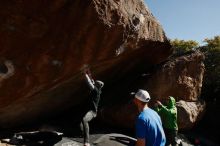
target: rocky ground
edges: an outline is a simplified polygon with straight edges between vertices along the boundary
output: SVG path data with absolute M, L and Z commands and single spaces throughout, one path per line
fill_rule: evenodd
M 60 131 L 48 126 L 44 126 L 39 129 L 40 130 L 34 131 L 29 131 L 21 132 L 17 131 L 11 132 L 2 132 L 1 135 L 1 139 L 0 146 L 12 146 L 16 145 L 25 146 L 82 146 L 83 140 L 83 139 L 77 131 L 73 132 L 74 133 L 68 132 Z M 93 146 L 134 146 L 135 142 L 134 134 L 133 132 L 124 130 L 107 127 L 101 127 L 95 128 L 91 125 L 91 131 L 90 140 Z M 217 144 L 205 138 L 199 134 L 193 133 L 192 131 L 190 132 L 181 132 L 178 134 L 178 138 L 181 143 L 180 145 L 187 146 L 217 146 L 220 144 Z
M 72 116 L 70 118 L 71 113 L 67 113 L 65 117 L 58 116 L 47 121 L 42 121 L 33 125 L 25 125 L 22 127 L 14 129 L 6 130 L 0 129 L 0 146 L 14 146 L 12 145 L 28 146 L 82 146 L 83 139 L 80 132 L 79 127 L 77 123 Z M 108 124 L 104 124 L 97 119 L 90 122 L 90 139 L 91 143 L 95 146 L 130 146 L 134 145 L 135 141 L 135 134 L 133 130 L 122 129 L 122 128 L 110 126 Z M 179 131 L 178 139 L 182 141 L 181 145 L 188 146 L 219 146 L 218 140 L 216 134 L 211 132 L 212 128 L 210 128 L 210 123 L 207 127 L 207 120 L 199 123 L 196 128 L 194 128 L 189 131 Z

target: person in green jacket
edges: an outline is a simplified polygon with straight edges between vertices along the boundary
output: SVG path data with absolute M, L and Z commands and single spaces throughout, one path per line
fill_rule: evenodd
M 156 107 L 155 109 L 161 117 L 163 126 L 164 128 L 165 133 L 167 140 L 166 145 L 170 145 L 174 146 L 177 145 L 177 141 L 176 143 L 178 130 L 177 119 L 177 111 L 175 98 L 171 96 L 170 95 L 167 99 L 166 97 L 166 104 L 167 106 L 164 105 L 159 101 L 157 99 L 156 103 Z

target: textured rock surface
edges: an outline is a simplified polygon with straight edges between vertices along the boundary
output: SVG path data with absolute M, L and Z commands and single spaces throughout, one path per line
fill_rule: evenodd
M 148 90 L 150 94 L 152 99 L 150 105 L 153 106 L 154 100 L 158 99 L 163 101 L 166 96 L 174 96 L 177 101 L 182 100 L 177 106 L 178 110 L 178 119 L 179 127 L 183 129 L 187 129 L 192 128 L 195 124 L 202 116 L 205 111 L 205 104 L 200 103 L 199 98 L 201 90 L 204 71 L 204 65 L 203 63 L 204 59 L 204 55 L 199 52 L 193 52 L 193 53 L 172 59 L 160 65 L 154 67 L 153 71 L 150 72 L 146 75 L 140 78 L 141 82 L 138 81 L 133 84 L 137 87 Z M 134 120 L 138 113 L 134 106 L 130 103 L 126 103 L 118 105 L 102 110 L 101 114 L 103 121 L 107 122 L 110 121 L 116 125 L 129 128 L 134 128 Z M 105 118 L 105 114 L 107 118 Z
M 54 114 L 58 112 L 80 103 L 86 96 L 82 82 L 81 68 L 87 64 L 95 77 L 106 82 L 106 88 L 111 88 L 110 82 L 117 82 L 122 76 L 126 79 L 129 75 L 134 75 L 130 72 L 135 68 L 141 69 L 146 64 L 156 64 L 165 60 L 171 52 L 169 43 L 160 25 L 145 6 L 143 1 L 135 0 L 128 0 L 124 1 L 120 0 L 55 0 L 51 1 L 37 0 L 13 0 L 9 1 L 0 1 L 0 36 L 0 115 L 0 127 L 9 127 L 21 124 Z
M 149 89 L 152 96 L 155 97 L 161 98 L 169 96 L 173 96 L 177 98 L 177 100 L 193 101 L 197 101 L 201 93 L 201 89 L 203 80 L 204 70 L 205 72 L 205 67 L 203 62 L 205 58 L 203 54 L 199 52 L 195 52 L 190 54 L 179 57 L 164 64 L 150 77 L 152 78 L 148 80 L 147 87 Z
M 181 100 L 178 103 L 177 101 L 178 117 L 178 121 L 179 129 L 188 129 L 192 128 L 195 124 L 195 123 L 199 121 L 204 114 L 205 109 L 206 105 L 204 102 L 205 101 L 189 102 L 188 102 Z

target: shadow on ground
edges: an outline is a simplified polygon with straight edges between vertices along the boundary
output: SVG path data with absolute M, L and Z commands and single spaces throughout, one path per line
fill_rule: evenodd
M 1 140 L 2 144 L 3 143 L 14 145 L 32 146 L 52 146 L 61 140 L 62 140 L 62 133 L 59 133 L 51 131 L 34 131 L 32 132 L 24 132 L 16 133 L 12 136 L 8 138 L 2 139 Z

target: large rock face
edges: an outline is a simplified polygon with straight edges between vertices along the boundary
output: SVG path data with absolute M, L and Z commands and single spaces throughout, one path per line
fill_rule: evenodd
M 204 102 L 205 101 L 199 101 L 199 100 L 195 102 L 188 102 L 181 100 L 178 103 L 177 101 L 178 117 L 178 121 L 179 129 L 188 129 L 193 128 L 193 127 L 197 121 L 201 120 L 201 119 L 204 114 L 205 109 L 206 105 Z
M 195 52 L 190 54 L 179 57 L 162 65 L 157 71 L 152 74 L 151 79 L 148 80 L 147 87 L 149 89 L 152 96 L 161 98 L 169 96 L 173 96 L 177 98 L 177 100 L 193 101 L 197 101 L 201 93 L 201 89 L 203 80 L 203 78 L 205 67 L 203 62 L 205 58 L 203 54 L 199 52 Z
M 193 52 L 193 53 L 172 59 L 160 65 L 154 67 L 154 68 L 151 72 L 145 73 L 134 84 L 140 88 L 145 89 L 150 93 L 152 99 L 150 105 L 153 109 L 154 101 L 158 99 L 163 102 L 164 98 L 168 96 L 174 96 L 177 102 L 178 116 L 178 124 L 180 129 L 189 129 L 193 127 L 197 121 L 201 119 L 202 116 L 205 111 L 205 103 L 199 100 L 202 85 L 204 70 L 204 65 L 203 63 L 204 59 L 204 55 L 199 52 Z M 130 128 L 134 128 L 134 120 L 138 113 L 134 106 L 130 103 L 123 102 L 125 104 L 119 104 L 102 110 L 100 115 L 102 120 L 106 122 L 110 121 L 118 126 Z M 118 118 L 122 116 L 124 118 Z M 129 99 L 128 97 L 123 97 Z
M 120 0 L 55 0 L 51 1 L 37 0 L 10 0 L 10 1 L 0 1 L 0 36 L 0 115 L 0 127 L 9 127 L 47 116 L 68 108 L 82 102 L 86 97 L 81 70 L 83 66 L 89 66 L 95 78 L 103 80 L 106 84 L 106 88 L 111 88 L 112 81 L 116 82 L 122 77 L 129 78 L 129 75 L 134 75 L 133 70 L 142 70 L 145 64 L 156 64 L 165 60 L 171 52 L 170 45 L 160 25 L 145 6 L 143 2 L 139 0 L 128 0 L 124 1 Z M 126 84 L 126 82 L 120 85 Z

